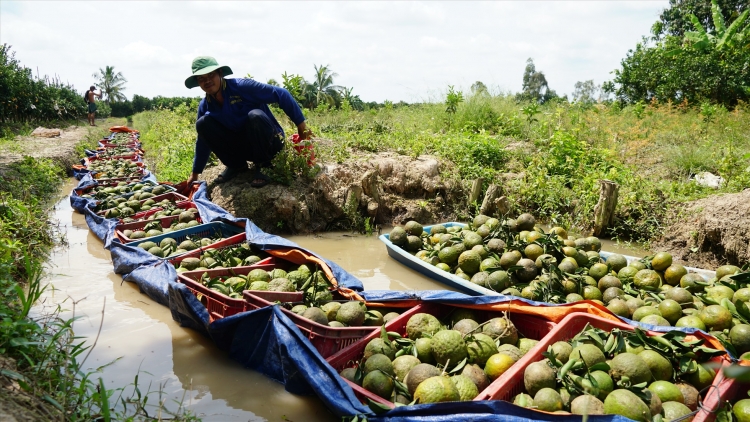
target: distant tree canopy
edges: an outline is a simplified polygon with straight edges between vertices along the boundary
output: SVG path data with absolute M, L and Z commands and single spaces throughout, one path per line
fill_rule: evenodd
M 554 90 L 550 89 L 545 76 L 541 71 L 537 71 L 532 58 L 528 58 L 523 77 L 523 81 L 522 92 L 517 95 L 518 100 L 522 100 L 533 101 L 541 104 L 558 97 Z
M 480 81 L 476 81 L 475 83 L 471 85 L 470 89 L 471 89 L 472 94 L 477 95 L 485 95 L 489 94 L 488 88 L 487 87 L 484 83 Z
M 83 98 L 83 94 L 75 90 L 73 86 L 62 82 L 59 78 L 39 77 L 33 76 L 31 69 L 21 65 L 8 44 L 0 44 L 0 133 L 10 126 L 16 124 L 37 121 L 47 121 L 73 119 L 84 115 L 86 111 L 86 105 Z
M 714 24 L 711 1 L 701 0 L 670 0 L 670 7 L 666 9 L 661 13 L 659 21 L 656 22 L 652 28 L 653 34 L 657 37 L 661 37 L 665 35 L 669 35 L 681 37 L 685 35 L 685 32 L 694 30 L 694 27 L 689 16 L 691 14 L 696 16 L 703 27 L 710 31 L 714 30 Z M 728 25 L 738 18 L 742 12 L 750 7 L 748 0 L 716 0 L 725 21 Z
M 366 106 L 359 96 L 352 93 L 353 89 L 334 84 L 334 78 L 338 76 L 328 65 L 314 65 L 315 72 L 313 81 L 309 82 L 299 75 L 285 73 L 281 75 L 282 79 L 280 86 L 288 90 L 299 104 L 304 108 L 313 109 L 320 107 L 341 108 L 345 103 L 354 110 L 364 110 Z M 268 81 L 277 82 L 272 79 Z
M 621 62 L 622 68 L 615 71 L 616 94 L 619 100 L 626 103 L 657 100 L 697 104 L 708 101 L 732 107 L 740 101 L 750 101 L 750 26 L 749 11 L 745 10 L 728 25 L 716 0 L 712 4 L 711 26 L 702 24 L 699 17 L 685 13 L 692 26 L 689 30 L 683 30 L 681 35 L 667 35 L 662 39 L 649 39 L 645 37 Z M 685 1 L 685 7 L 697 4 L 698 0 Z
M 584 82 L 579 81 L 574 84 L 573 101 L 584 104 L 591 104 L 597 101 L 597 92 L 602 88 L 596 85 L 593 80 L 582 81 Z
M 104 70 L 100 68 L 98 73 L 94 73 L 92 76 L 98 79 L 97 84 L 103 92 L 105 96 L 105 100 L 109 105 L 114 101 L 122 101 L 126 100 L 126 97 L 123 93 L 127 81 L 120 71 L 116 73 L 113 66 L 105 66 Z

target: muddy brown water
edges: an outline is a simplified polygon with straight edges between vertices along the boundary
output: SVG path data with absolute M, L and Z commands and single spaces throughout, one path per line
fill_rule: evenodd
M 137 374 L 140 391 L 163 391 L 169 409 L 176 410 L 179 402 L 206 421 L 337 421 L 317 397 L 303 397 L 287 393 L 282 386 L 257 372 L 244 368 L 215 347 L 211 340 L 195 331 L 181 327 L 172 319 L 169 309 L 153 301 L 139 291 L 135 284 L 127 282 L 113 272 L 110 254 L 88 228 L 83 216 L 71 209 L 67 195 L 76 184 L 72 179 L 64 187 L 52 214 L 69 245 L 55 250 L 51 256 L 47 290 L 34 311 L 38 314 L 62 307 L 62 317 L 77 317 L 74 327 L 76 335 L 86 339 L 87 344 L 96 344 L 84 367 L 90 371 L 107 364 L 101 371 L 106 386 L 113 389 L 123 387 L 128 394 Z M 361 280 L 366 289 L 417 290 L 447 289 L 444 285 L 435 282 L 389 258 L 385 248 L 376 235 L 368 236 L 345 233 L 324 233 L 310 236 L 290 236 L 290 240 L 335 262 Z M 616 244 L 604 243 L 608 250 L 631 255 L 645 255 L 646 251 L 628 249 L 617 251 Z M 150 401 L 158 400 L 155 394 Z

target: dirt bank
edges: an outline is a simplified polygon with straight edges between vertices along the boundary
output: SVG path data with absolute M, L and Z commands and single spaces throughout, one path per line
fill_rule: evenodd
M 718 195 L 685 204 L 676 223 L 667 229 L 663 238 L 653 245 L 653 250 L 657 251 L 664 250 L 669 252 L 677 259 L 691 266 L 712 269 L 724 264 L 742 265 L 750 261 L 750 188 L 739 193 Z
M 0 146 L 0 169 L 9 164 L 22 160 L 24 155 L 36 158 L 47 158 L 57 162 L 67 170 L 74 164 L 78 164 L 80 159 L 75 151 L 76 145 L 91 134 L 105 131 L 101 122 L 99 127 L 81 126 L 70 126 L 61 130 L 61 136 L 50 138 L 27 136 L 18 136 L 15 143 L 6 143 Z
M 321 163 L 321 172 L 311 181 L 295 181 L 289 186 L 271 184 L 259 189 L 250 187 L 252 172 L 220 185 L 209 183 L 209 195 L 213 201 L 235 215 L 250 218 L 263 230 L 276 233 L 285 232 L 302 233 L 338 229 L 348 229 L 362 225 L 366 217 L 374 225 L 402 223 L 412 219 L 426 223 L 455 219 L 466 197 L 462 187 L 455 181 L 441 176 L 452 172 L 451 164 L 443 162 L 436 157 L 426 155 L 414 158 L 392 153 L 382 153 L 373 155 L 362 155 L 341 164 Z M 223 165 L 207 169 L 204 176 L 210 182 L 224 169 Z

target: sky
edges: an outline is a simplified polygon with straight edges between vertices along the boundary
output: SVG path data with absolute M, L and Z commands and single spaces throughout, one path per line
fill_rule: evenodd
M 504 1 L 482 2 L 448 1 L 416 2 L 384 2 L 234 1 L 230 2 L 130 1 L 0 1 L 0 43 L 10 44 L 21 64 L 42 75 L 57 76 L 83 93 L 96 80 L 92 75 L 109 64 L 127 78 L 125 96 L 202 96 L 199 87 L 189 91 L 184 85 L 194 57 L 206 54 L 231 67 L 236 77 L 250 75 L 263 83 L 272 78 L 281 81 L 281 73 L 298 74 L 312 81 L 315 65 L 326 65 L 336 73 L 334 84 L 350 88 L 365 101 L 442 101 L 449 85 L 466 92 L 475 81 L 482 81 L 493 93 L 520 92 L 527 58 L 533 58 L 537 70 L 544 72 L 550 87 L 560 94 L 571 94 L 577 81 L 593 80 L 597 84 L 612 79 L 624 56 L 648 33 L 662 10 L 668 6 L 668 0 L 638 1 Z

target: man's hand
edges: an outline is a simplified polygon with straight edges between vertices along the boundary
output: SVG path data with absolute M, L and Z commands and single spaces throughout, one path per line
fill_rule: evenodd
M 311 138 L 314 136 L 313 132 L 309 129 L 308 128 L 305 122 L 304 121 L 298 125 L 298 133 L 301 140 L 306 140 Z
M 200 175 L 199 173 L 191 173 L 190 177 L 188 178 L 186 183 L 190 186 L 191 184 L 192 186 L 193 182 L 197 181 Z

